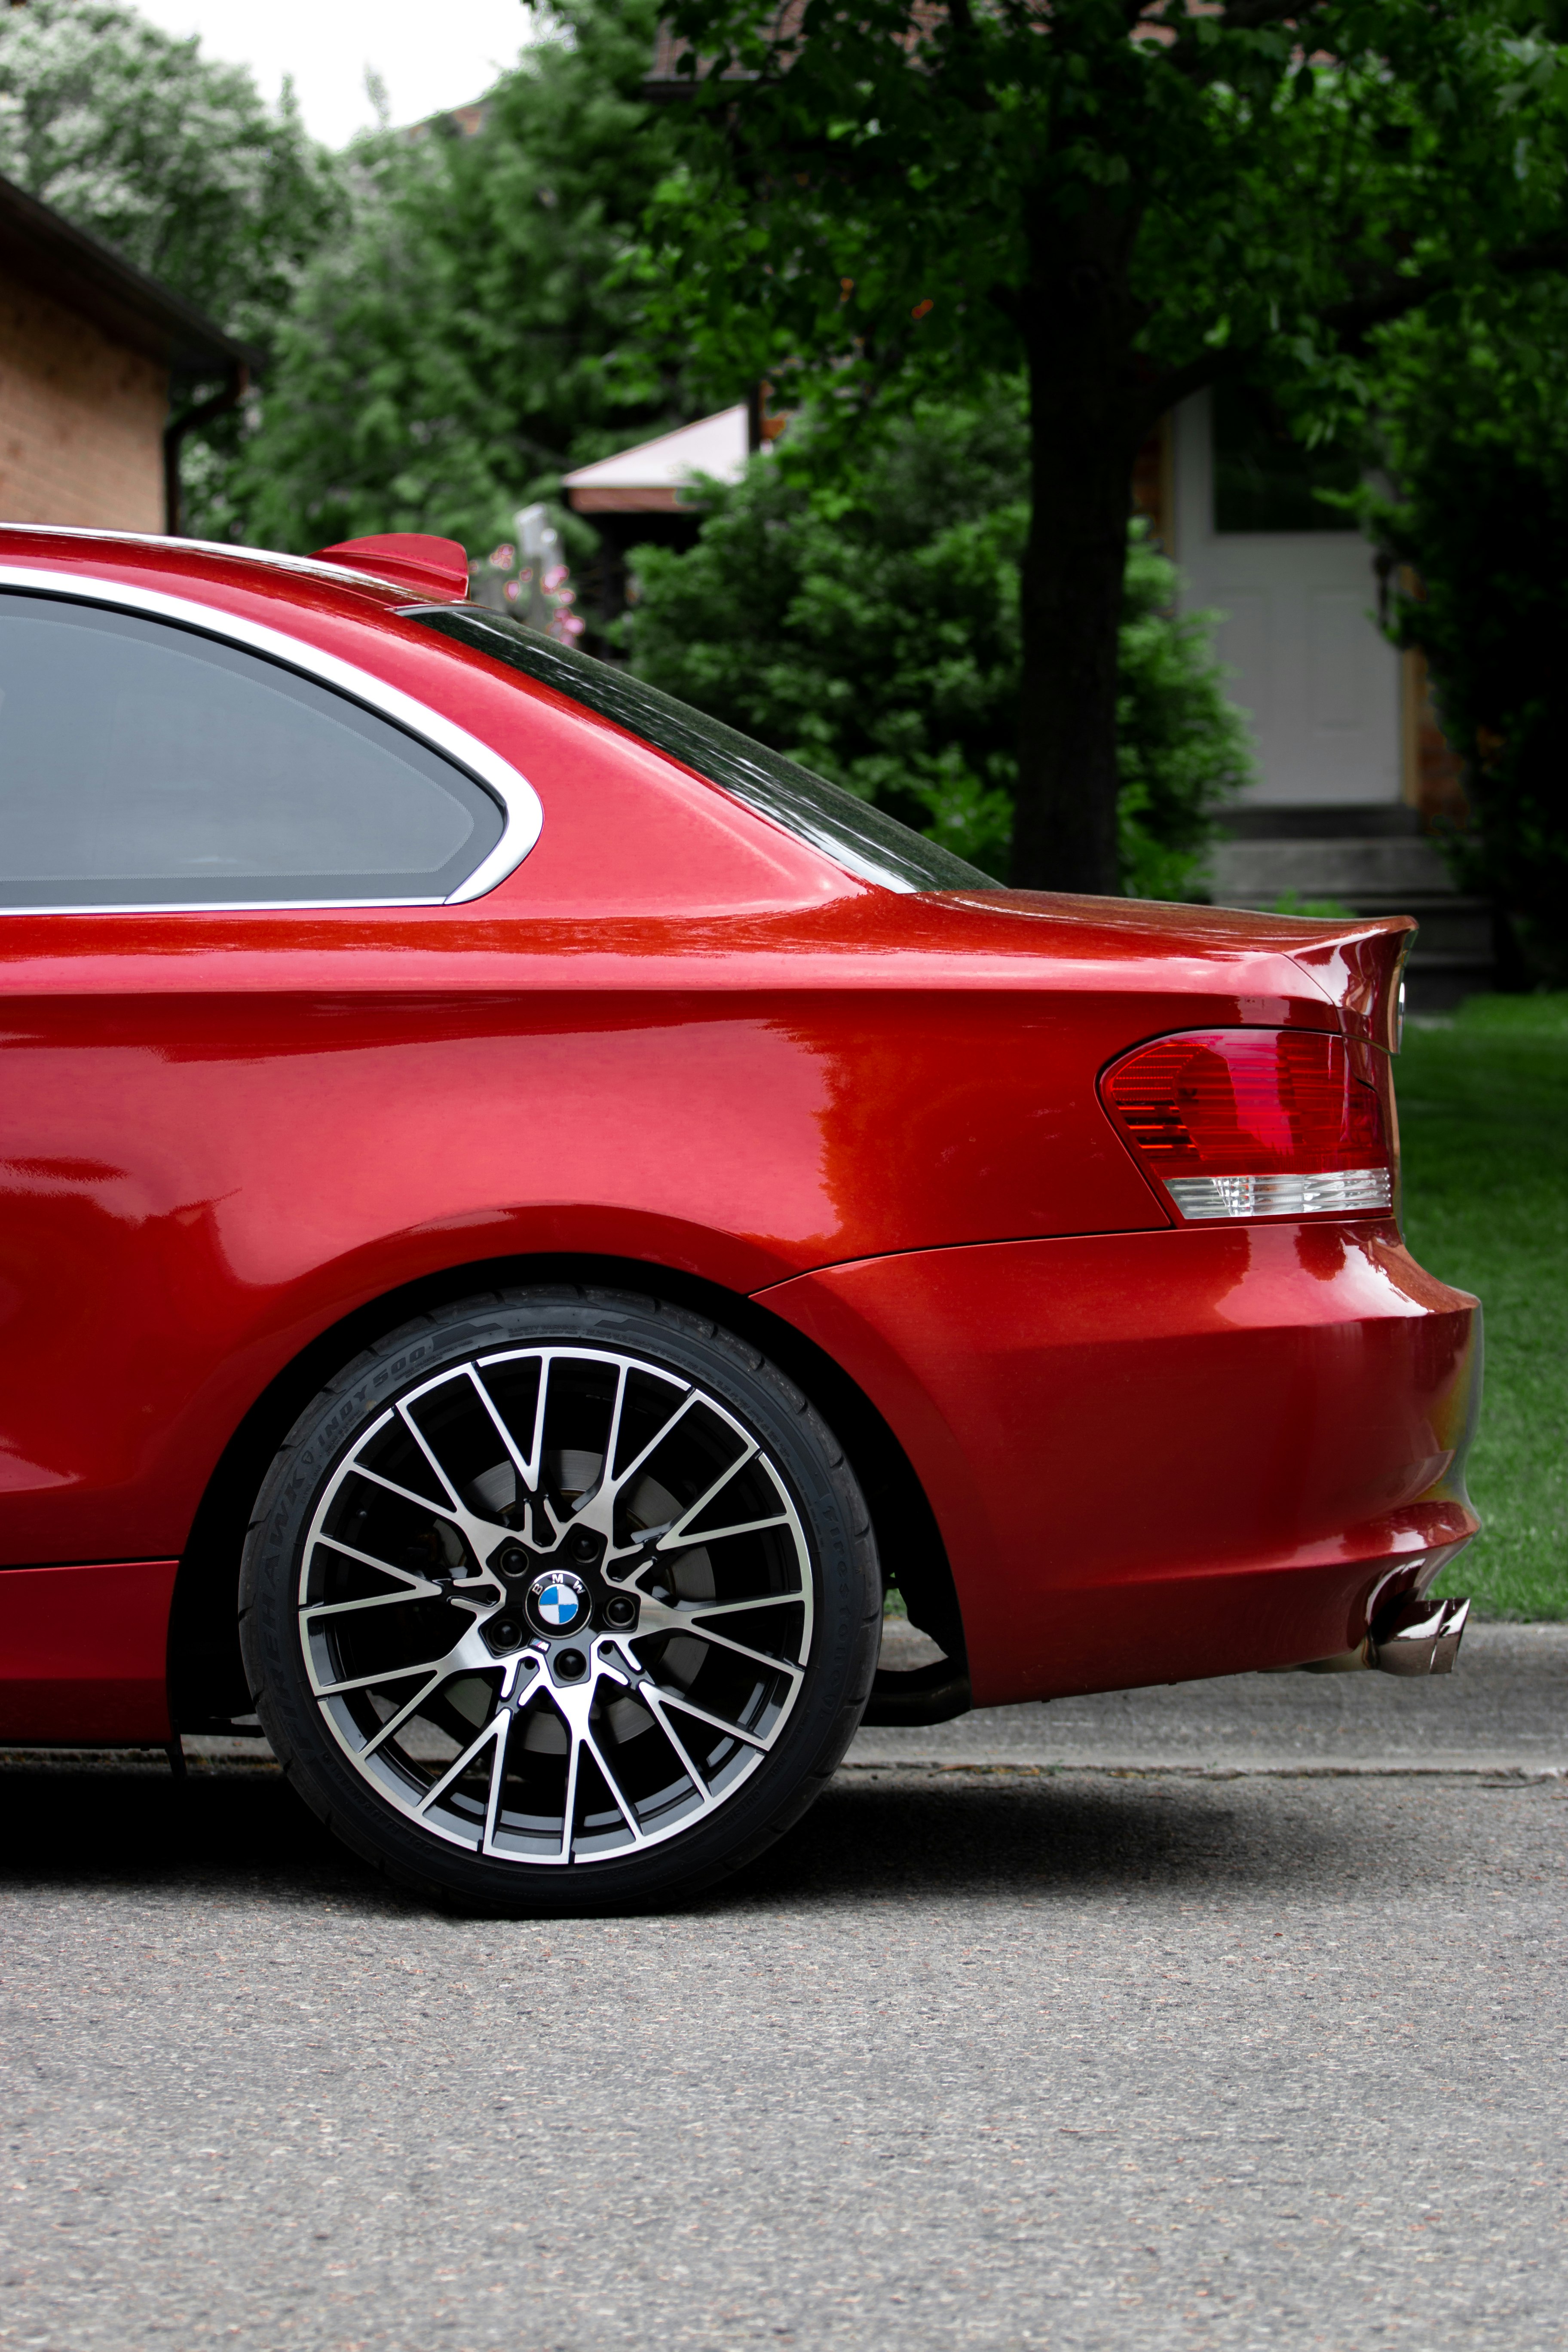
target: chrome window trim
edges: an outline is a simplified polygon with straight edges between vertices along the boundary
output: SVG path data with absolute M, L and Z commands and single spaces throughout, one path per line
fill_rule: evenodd
M 537 794 L 524 777 L 489 746 L 416 698 L 337 656 L 278 630 L 188 598 L 77 572 L 0 564 L 0 593 L 11 588 L 51 596 L 60 602 L 104 606 L 182 626 L 256 653 L 326 686 L 392 721 L 438 754 L 466 769 L 500 802 L 504 821 L 500 840 L 458 888 L 443 896 L 169 901 L 15 906 L 0 899 L 0 916 L 55 915 L 202 914 L 432 907 L 465 903 L 487 895 L 521 863 L 540 839 L 544 814 Z

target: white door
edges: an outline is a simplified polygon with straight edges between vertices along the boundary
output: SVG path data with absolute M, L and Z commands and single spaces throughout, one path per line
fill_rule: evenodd
M 1215 529 L 1213 410 L 1206 391 L 1184 404 L 1174 415 L 1174 553 L 1184 578 L 1183 603 L 1186 609 L 1215 609 L 1225 616 L 1215 634 L 1216 651 L 1232 673 L 1226 692 L 1252 719 L 1261 780 L 1246 799 L 1252 805 L 1397 802 L 1401 795 L 1399 656 L 1374 625 L 1376 583 L 1370 547 L 1355 530 Z

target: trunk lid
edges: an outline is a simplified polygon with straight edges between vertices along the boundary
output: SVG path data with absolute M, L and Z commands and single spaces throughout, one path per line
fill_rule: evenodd
M 1347 1034 L 1363 1038 L 1391 1054 L 1399 1051 L 1403 1026 L 1404 965 L 1418 925 L 1411 916 L 1354 918 L 1340 925 L 1312 923 L 1316 938 L 1286 947 L 1286 951 L 1340 1011 Z
M 1182 958 L 1212 964 L 1227 977 L 1254 958 L 1258 967 L 1238 981 L 1243 993 L 1278 991 L 1283 974 L 1267 972 L 1267 960 L 1282 959 L 1300 975 L 1303 994 L 1333 1006 L 1344 1034 L 1392 1053 L 1398 1051 L 1404 962 L 1418 925 L 1406 914 L 1327 919 L 1200 905 L 999 889 L 994 894 L 963 893 L 900 900 L 902 909 L 942 908 L 982 913 L 1003 931 L 1032 930 L 1044 951 L 1075 961 L 1087 954 L 1098 964 L 1125 953 L 1131 961 L 1154 965 Z

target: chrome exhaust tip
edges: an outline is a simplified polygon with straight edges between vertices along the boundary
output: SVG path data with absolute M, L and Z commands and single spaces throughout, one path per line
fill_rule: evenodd
M 1470 1600 L 1407 1599 L 1379 1622 L 1377 1629 L 1351 1650 L 1290 1668 L 1264 1670 L 1331 1674 L 1377 1671 L 1405 1677 L 1452 1674 L 1469 1612 Z
M 1405 1677 L 1449 1674 L 1453 1671 L 1471 1606 L 1468 1598 L 1433 1601 L 1428 1599 L 1407 1601 L 1379 1627 L 1368 1642 L 1369 1664 L 1378 1671 Z

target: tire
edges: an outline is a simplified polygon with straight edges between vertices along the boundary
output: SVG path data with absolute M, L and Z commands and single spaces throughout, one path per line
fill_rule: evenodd
M 273 1748 L 299 1794 L 349 1846 L 400 1884 L 450 1908 L 503 1916 L 611 1912 L 689 1895 L 750 1862 L 799 1818 L 837 1767 L 863 1712 L 877 1659 L 882 1590 L 868 1510 L 841 1448 L 808 1401 L 765 1359 L 722 1328 L 649 1297 L 542 1286 L 472 1298 L 409 1323 L 359 1357 L 320 1393 L 291 1431 L 263 1484 L 244 1551 L 239 1634 L 255 1706 Z

